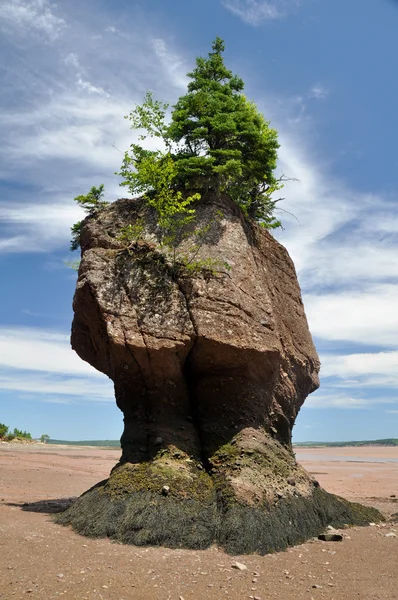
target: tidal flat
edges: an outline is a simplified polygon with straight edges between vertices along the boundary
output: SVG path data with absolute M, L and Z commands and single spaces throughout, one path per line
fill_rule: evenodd
M 343 530 L 343 542 L 327 542 L 312 540 L 283 552 L 266 555 L 231 556 L 214 547 L 204 551 L 174 550 L 163 548 L 139 548 L 114 543 L 107 539 L 90 539 L 82 537 L 70 529 L 54 524 L 52 516 L 69 498 L 77 496 L 107 476 L 119 457 L 119 450 L 88 447 L 4 444 L 0 444 L 0 597 L 5 600 L 28 598 L 82 600 L 86 599 L 121 600 L 166 600 L 237 599 L 251 598 L 289 600 L 319 598 L 334 600 L 385 600 L 398 599 L 396 567 L 398 563 L 398 524 L 392 515 L 398 512 L 398 447 L 314 448 L 296 448 L 296 457 L 327 491 L 378 508 L 386 517 L 386 523 Z M 238 562 L 248 568 L 241 570 L 233 566 Z

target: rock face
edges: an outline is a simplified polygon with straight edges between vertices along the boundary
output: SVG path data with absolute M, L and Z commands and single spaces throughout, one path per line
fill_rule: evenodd
M 156 221 L 140 200 L 121 199 L 93 218 L 86 219 L 81 238 L 82 258 L 74 301 L 72 345 L 81 358 L 114 380 L 116 401 L 124 416 L 121 459 L 109 478 L 82 496 L 59 520 L 88 535 L 108 535 L 133 544 L 165 544 L 170 546 L 205 547 L 216 541 L 231 552 L 269 552 L 318 534 L 326 524 L 360 523 L 378 519 L 378 515 L 325 493 L 296 462 L 291 447 L 291 431 L 299 410 L 308 394 L 318 387 L 319 360 L 310 335 L 294 267 L 288 253 L 267 231 L 249 225 L 234 204 L 226 198 L 201 201 L 197 208 L 197 226 L 207 232 L 199 250 L 193 237 L 182 240 L 177 256 L 211 258 L 225 265 L 215 274 L 192 274 L 170 267 L 158 247 Z M 125 248 L 117 238 L 122 228 L 140 218 L 146 223 L 143 239 Z

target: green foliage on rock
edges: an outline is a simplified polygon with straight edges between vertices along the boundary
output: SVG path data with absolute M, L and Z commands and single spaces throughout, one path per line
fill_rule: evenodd
M 1 438 L 5 437 L 8 433 L 9 427 L 4 424 L 0 423 L 0 438 Z
M 278 144 L 276 131 L 272 129 L 253 103 L 248 100 L 242 92 L 244 85 L 242 79 L 235 75 L 225 66 L 223 58 L 224 41 L 217 37 L 207 58 L 199 57 L 196 62 L 196 68 L 187 75 L 191 78 L 186 95 L 179 98 L 171 113 L 171 123 L 166 123 L 168 104 L 154 100 L 151 93 L 147 93 L 142 105 L 136 105 L 128 116 L 132 129 L 146 131 L 138 137 L 142 142 L 148 137 L 155 137 L 161 140 L 165 150 L 148 150 L 137 144 L 132 144 L 129 152 L 125 154 L 120 174 L 124 180 L 121 185 L 128 187 L 132 194 L 146 194 L 146 198 L 154 198 L 167 190 L 168 202 L 160 201 L 166 212 L 172 207 L 185 216 L 193 214 L 193 208 L 186 208 L 205 193 L 212 192 L 216 197 L 221 193 L 226 193 L 240 206 L 246 216 L 259 222 L 267 228 L 279 227 L 280 223 L 274 216 L 276 201 L 272 197 L 273 193 L 282 187 L 282 179 L 277 179 L 273 173 L 276 167 Z
M 146 204 L 155 209 L 157 221 L 160 233 L 160 240 L 162 245 L 174 247 L 180 243 L 184 230 L 195 219 L 195 209 L 191 206 L 195 201 L 200 199 L 200 194 L 184 195 L 181 190 L 174 187 L 177 172 L 175 162 L 169 152 L 164 153 L 159 150 L 155 151 L 146 151 L 137 145 L 133 145 L 133 155 L 125 154 L 121 174 L 125 180 L 121 185 L 127 185 L 132 195 L 143 194 Z M 135 113 L 143 108 L 138 106 Z
M 106 207 L 109 203 L 103 200 L 104 192 L 104 184 L 101 184 L 97 189 L 94 185 L 86 195 L 80 195 L 74 198 L 74 201 L 78 203 L 85 211 L 88 216 L 93 216 Z M 80 235 L 81 233 L 82 221 L 77 221 L 71 228 L 72 237 L 70 245 L 70 250 L 73 251 L 77 250 L 80 246 Z
M 132 129 L 140 132 L 138 142 L 144 142 L 149 138 L 157 138 L 160 147 L 149 149 L 140 143 L 133 143 L 125 154 L 119 174 L 123 179 L 121 186 L 127 187 L 133 196 L 141 196 L 149 209 L 155 210 L 158 240 L 163 252 L 168 258 L 174 273 L 182 267 L 187 275 L 205 271 L 214 273 L 228 264 L 197 255 L 206 237 L 204 232 L 211 223 L 196 229 L 195 224 L 197 203 L 205 200 L 215 203 L 221 194 L 226 194 L 241 208 L 247 219 L 253 220 L 268 228 L 280 227 L 280 221 L 274 216 L 276 204 L 273 194 L 282 187 L 283 178 L 276 179 L 274 172 L 276 167 L 278 144 L 276 131 L 270 127 L 254 103 L 249 101 L 242 92 L 244 87 L 242 79 L 230 71 L 224 64 L 224 41 L 217 37 L 208 56 L 197 58 L 194 70 L 188 74 L 190 80 L 186 94 L 178 99 L 167 121 L 168 104 L 154 99 L 151 92 L 147 93 L 142 104 L 137 104 L 127 117 Z M 108 205 L 103 199 L 104 186 L 92 187 L 87 195 L 76 196 L 75 201 L 92 217 Z M 117 238 L 127 247 L 145 236 L 142 221 L 125 226 Z M 79 248 L 82 225 L 81 221 L 72 226 L 71 251 Z M 193 247 L 180 249 L 182 242 L 189 237 L 193 239 Z

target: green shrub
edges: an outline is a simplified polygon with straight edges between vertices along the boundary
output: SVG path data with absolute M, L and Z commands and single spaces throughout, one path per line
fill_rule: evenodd
M 6 437 L 8 433 L 9 427 L 4 424 L 0 423 L 0 438 Z

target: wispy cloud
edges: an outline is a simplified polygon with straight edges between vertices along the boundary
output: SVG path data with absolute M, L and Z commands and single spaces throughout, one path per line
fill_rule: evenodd
M 259 25 L 266 20 L 279 18 L 283 15 L 274 2 L 271 2 L 259 0 L 223 0 L 223 6 L 240 18 L 247 24 L 255 26 Z
M 353 290 L 348 280 L 348 289 L 314 294 L 310 293 L 306 294 L 305 303 L 312 331 L 316 337 L 326 340 L 351 342 L 395 348 L 398 346 L 398 315 L 396 309 L 398 302 L 398 290 L 396 285 L 388 284 L 380 285 L 377 281 L 372 283 L 364 282 L 358 277 L 355 288 Z M 342 257 L 340 265 L 344 269 L 345 263 Z M 366 254 L 363 259 L 366 263 Z M 391 248 L 392 254 L 395 249 Z
M 72 52 L 66 56 L 63 60 L 66 65 L 74 67 L 76 69 L 81 70 L 82 68 L 80 64 L 78 55 L 76 53 Z
M 99 376 L 98 372 L 79 358 L 75 352 L 70 348 L 69 339 L 67 335 L 51 331 L 31 328 L 20 328 L 16 329 L 6 328 L 0 328 L 0 366 L 9 368 L 63 374 Z
M 329 94 L 329 92 L 327 88 L 320 84 L 315 84 L 311 89 L 309 95 L 310 98 L 314 98 L 320 100 L 322 100 L 326 98 Z
M 323 359 L 322 372 L 324 377 L 334 377 L 333 386 L 338 387 L 342 383 L 346 388 L 353 387 L 360 388 L 362 387 L 394 390 L 394 395 L 398 395 L 398 351 L 394 351 L 384 352 L 379 352 L 357 353 L 342 355 L 324 354 Z
M 34 372 L 29 372 L 22 370 L 9 370 L 5 372 L 0 368 L 0 390 L 16 391 L 23 392 L 36 400 L 46 402 L 63 403 L 67 403 L 83 401 L 94 402 L 115 402 L 112 383 L 103 376 L 101 381 L 98 377 L 57 376 L 53 374 L 44 376 Z
M 81 399 L 93 401 L 114 401 L 112 382 L 108 378 L 80 359 L 70 347 L 68 335 L 47 330 L 30 328 L 7 328 L 1 327 L 0 332 L 0 389 L 5 390 L 28 392 L 39 400 L 48 401 L 56 400 L 57 396 L 64 397 L 64 402 Z
M 355 393 L 351 394 L 331 389 L 326 393 L 324 392 L 316 392 L 308 397 L 305 403 L 305 409 L 326 409 L 333 408 L 342 410 L 371 409 L 376 405 L 394 403 L 394 399 L 386 399 L 382 397 L 378 397 L 368 398 Z
M 46 0 L 4 0 L 0 6 L 0 25 L 2 29 L 6 31 L 10 30 L 15 33 L 29 34 L 33 31 L 44 34 L 49 39 L 53 41 L 58 38 L 65 27 L 66 23 L 64 19 L 56 14 L 57 6 Z
M 108 93 L 102 88 L 94 85 L 88 81 L 83 80 L 80 76 L 77 81 L 78 86 L 84 90 L 85 90 L 91 94 L 97 94 L 104 97 L 109 98 L 110 94 Z
M 76 205 L 70 202 L 62 204 L 28 204 L 16 203 L 12 206 L 3 204 L 2 211 L 0 217 L 0 223 L 11 227 L 11 231 L 20 231 L 19 235 L 4 235 L 0 240 L 0 253 L 37 252 L 42 252 L 60 245 L 60 240 L 67 248 L 67 241 L 70 237 L 70 226 L 81 219 L 84 215 L 83 211 Z
M 384 404 L 398 405 L 397 349 L 398 345 L 398 318 L 396 308 L 398 304 L 398 270 L 396 258 L 398 254 L 398 238 L 396 226 L 398 219 L 398 208 L 386 192 L 380 191 L 378 195 L 351 187 L 343 180 L 332 174 L 312 150 L 313 126 L 310 119 L 291 123 L 275 101 L 269 100 L 270 111 L 265 107 L 264 113 L 271 116 L 272 124 L 279 131 L 280 147 L 280 170 L 298 181 L 290 181 L 283 191 L 284 201 L 279 204 L 285 229 L 276 233 L 279 240 L 287 247 L 297 269 L 310 329 L 320 347 L 333 343 L 335 353 L 321 352 L 321 389 L 307 399 L 305 404 L 306 408 L 367 409 Z
M 184 64 L 180 56 L 171 50 L 163 38 L 153 38 L 152 43 L 155 54 L 160 61 L 160 63 L 165 73 L 169 76 L 176 86 L 183 88 L 185 88 L 188 82 L 188 79 L 185 73 Z
M 237 16 L 244 22 L 253 26 L 257 26 L 264 22 L 264 21 L 276 19 L 283 17 L 294 7 L 298 4 L 298 0 L 274 0 L 270 1 L 266 0 L 223 0 L 223 6 Z
M 0 177 L 10 186 L 1 201 L 0 220 L 0 253 L 46 251 L 68 246 L 70 226 L 83 215 L 73 203 L 74 197 L 87 191 L 93 185 L 104 183 L 108 201 L 120 196 L 118 181 L 114 174 L 120 167 L 123 153 L 137 137 L 123 118 L 136 102 L 141 102 L 146 90 L 151 88 L 160 99 L 173 100 L 186 82 L 185 73 L 188 69 L 181 58 L 162 37 L 151 34 L 150 25 L 138 21 L 116 27 L 107 24 L 108 16 L 98 14 L 95 22 L 75 18 L 72 11 L 67 14 L 62 42 L 54 38 L 51 53 L 45 40 L 31 42 L 30 52 L 12 51 L 16 39 L 9 37 L 9 47 L 7 89 L 12 91 L 13 103 L 3 87 L 0 91 L 0 133 L 2 140 L 0 151 Z M 12 7 L 30 7 L 31 13 L 56 9 L 45 0 L 33 2 L 7 2 L 2 7 L 3 24 Z M 129 53 L 121 45 L 116 34 L 129 37 Z M 23 68 L 25 75 L 23 82 L 15 78 L 13 73 Z M 22 162 L 24 166 L 23 190 L 18 188 Z M 109 34 L 98 40 L 94 34 L 108 28 Z M 128 78 L 118 76 L 121 72 L 130 74 Z M 32 36 L 32 30 L 28 28 L 25 36 Z

